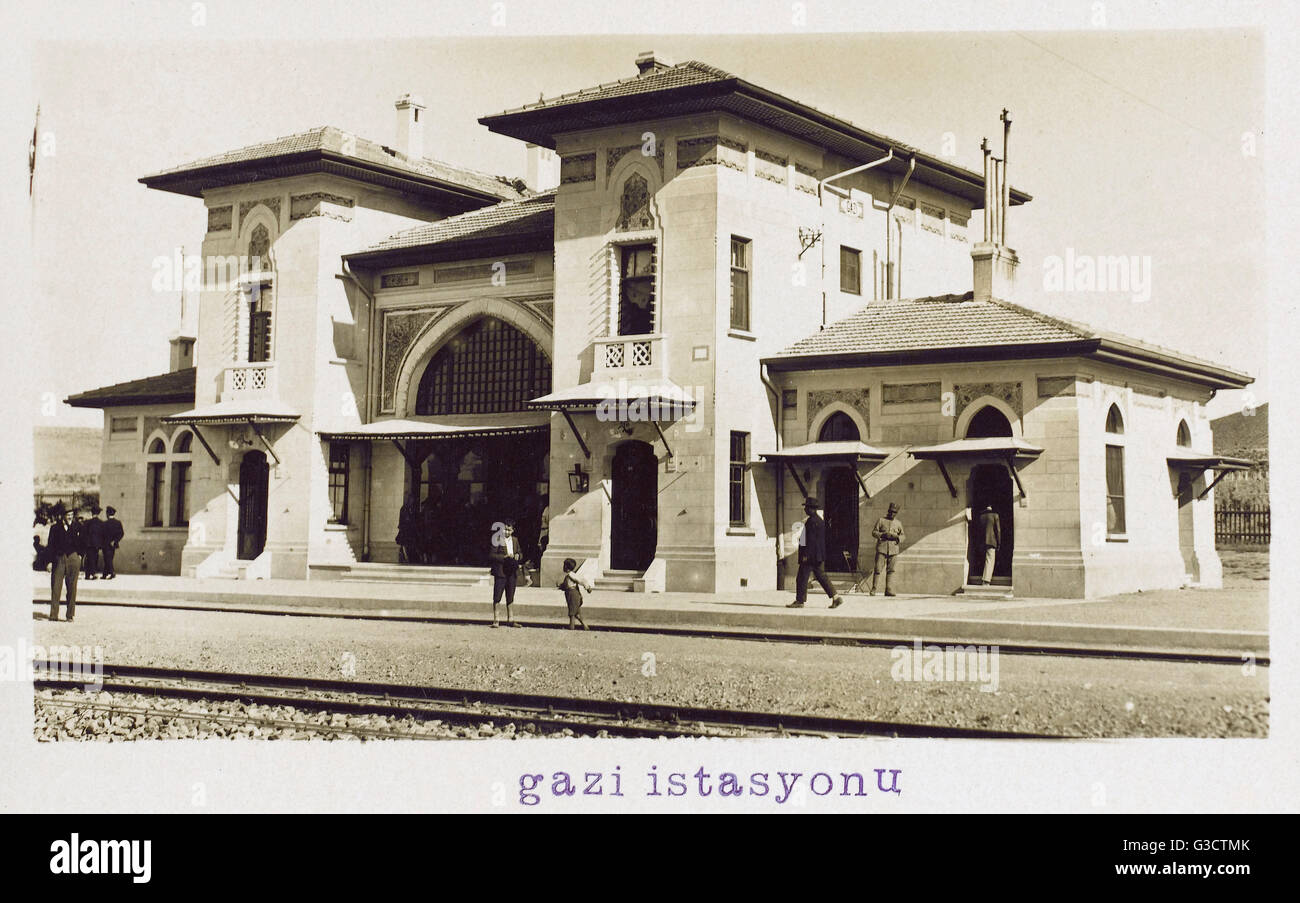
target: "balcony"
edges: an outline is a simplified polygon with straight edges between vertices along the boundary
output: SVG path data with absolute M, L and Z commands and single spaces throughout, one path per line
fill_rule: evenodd
M 261 399 L 272 399 L 276 397 L 275 362 L 257 362 L 233 364 L 225 368 L 221 396 L 221 401 Z
M 629 379 L 666 376 L 665 344 L 663 335 L 641 335 L 637 336 L 613 336 L 598 338 L 594 343 L 593 380 L 622 378 Z

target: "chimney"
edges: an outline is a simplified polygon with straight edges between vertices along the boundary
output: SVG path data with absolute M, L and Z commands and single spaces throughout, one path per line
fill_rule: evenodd
M 532 190 L 539 193 L 549 191 L 558 187 L 560 183 L 560 160 L 555 151 L 529 142 L 526 149 L 527 156 L 525 181 Z
M 672 64 L 666 59 L 661 57 L 657 57 L 654 51 L 646 51 L 638 55 L 636 59 L 636 64 L 639 76 L 644 76 L 658 70 L 670 68 Z
M 408 93 L 401 96 L 395 103 L 397 121 L 395 149 L 407 156 L 418 159 L 424 157 L 423 131 L 425 106 L 419 97 Z
M 1009 184 L 1006 173 L 1007 147 L 1011 120 L 1010 111 L 1003 109 L 1000 117 L 1004 127 L 1002 158 L 993 157 L 986 137 L 981 145 L 984 155 L 984 240 L 974 244 L 971 253 L 973 264 L 973 296 L 975 300 L 988 300 L 994 298 L 1008 300 L 1013 296 L 1015 273 L 1018 263 L 1018 256 L 1006 243 L 1006 220 L 1009 203 Z

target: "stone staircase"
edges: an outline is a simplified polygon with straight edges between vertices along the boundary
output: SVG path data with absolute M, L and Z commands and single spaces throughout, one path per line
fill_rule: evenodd
M 341 576 L 341 580 L 354 582 L 485 587 L 491 587 L 492 581 L 489 569 L 484 567 L 430 566 L 367 562 L 358 562 L 351 565 Z
M 959 591 L 959 595 L 972 599 L 1009 599 L 1014 597 L 1013 586 L 1008 578 L 999 578 L 995 577 L 991 585 L 966 583 Z
M 635 570 L 618 570 L 613 569 L 604 571 L 602 575 L 593 580 L 594 588 L 599 591 L 626 592 L 633 592 L 635 581 L 643 577 L 643 572 Z

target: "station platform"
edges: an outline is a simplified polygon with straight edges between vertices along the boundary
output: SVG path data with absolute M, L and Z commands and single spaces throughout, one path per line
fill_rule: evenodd
M 903 594 L 893 597 L 846 594 L 844 605 L 832 611 L 823 592 L 810 592 L 807 607 L 790 610 L 791 592 L 747 590 L 718 593 L 667 592 L 654 594 L 596 590 L 584 602 L 583 615 L 588 624 L 649 631 L 706 632 L 715 635 L 867 638 L 880 641 L 952 643 L 1138 652 L 1268 656 L 1268 601 L 1266 588 L 1162 590 L 1094 600 L 1048 599 L 983 599 Z M 480 587 L 394 582 L 202 579 L 151 575 L 121 575 L 113 580 L 78 581 L 78 605 L 125 604 L 206 609 L 418 619 L 435 618 L 491 622 L 491 592 Z M 563 596 L 555 587 L 519 587 L 514 608 L 516 621 L 549 625 L 568 622 Z M 49 574 L 32 572 L 34 612 L 49 598 Z

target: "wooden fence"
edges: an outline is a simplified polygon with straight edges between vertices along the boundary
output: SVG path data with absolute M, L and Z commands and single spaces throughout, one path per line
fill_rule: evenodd
M 1218 508 L 1215 512 L 1215 523 L 1216 545 L 1269 545 L 1271 538 L 1271 509 L 1267 507 L 1259 508 Z

